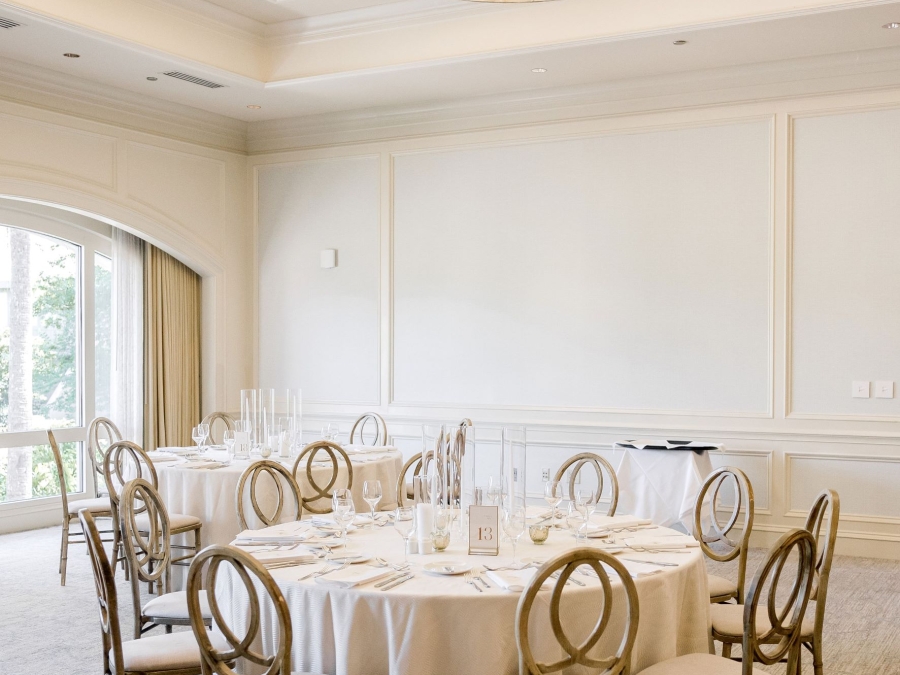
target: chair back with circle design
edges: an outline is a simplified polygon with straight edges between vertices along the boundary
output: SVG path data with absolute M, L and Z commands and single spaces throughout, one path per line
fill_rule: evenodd
M 187 583 L 187 600 L 191 625 L 199 647 L 203 672 L 218 675 L 235 675 L 230 664 L 238 658 L 258 666 L 255 672 L 262 671 L 260 675 L 291 675 L 292 624 L 289 609 L 281 590 L 265 567 L 248 553 L 234 547 L 213 545 L 198 553 L 190 566 Z M 207 595 L 214 629 L 207 628 L 201 609 L 200 597 L 203 588 L 216 588 L 217 577 L 222 571 L 223 564 L 227 566 L 235 584 L 240 580 L 248 598 L 250 614 L 246 623 L 246 633 L 241 637 L 237 636 L 223 616 L 214 592 Z M 274 653 L 267 656 L 253 648 L 254 641 L 261 637 L 262 626 L 260 588 L 268 597 L 261 599 L 275 609 L 273 613 L 266 611 L 267 639 L 276 645 Z M 278 621 L 272 636 L 267 625 L 272 615 Z M 217 631 L 216 645 L 211 638 L 212 629 Z M 218 638 L 220 634 L 227 647 Z
M 119 505 L 121 492 L 127 482 L 138 478 L 145 478 L 154 489 L 158 489 L 158 478 L 152 461 L 143 449 L 135 443 L 128 441 L 117 441 L 108 448 L 104 460 L 103 470 L 113 517 L 115 531 L 120 531 Z
M 388 442 L 388 436 L 386 424 L 382 416 L 374 412 L 367 412 L 358 418 L 352 426 L 349 437 L 349 444 L 353 444 L 355 435 L 358 429 L 360 444 L 367 444 L 364 438 L 364 433 L 367 425 L 371 422 L 375 424 L 376 435 L 368 445 L 375 446 L 385 446 Z
M 144 582 L 156 587 L 158 595 L 172 592 L 171 565 L 170 523 L 167 510 L 157 490 L 145 479 L 136 479 L 126 483 L 120 495 L 119 510 L 126 561 L 129 566 L 133 600 L 136 616 L 135 636 L 140 637 L 140 610 L 141 606 L 140 583 Z
M 603 675 L 627 675 L 638 628 L 639 610 L 637 590 L 630 574 L 620 561 L 610 554 L 591 547 L 582 547 L 565 552 L 548 561 L 539 568 L 528 584 L 518 603 L 516 618 L 516 637 L 519 654 L 519 675 L 540 675 L 558 672 L 578 666 L 599 671 Z M 562 628 L 560 606 L 563 590 L 572 574 L 582 566 L 588 567 L 599 580 L 604 593 L 599 618 L 588 636 L 578 645 L 573 644 Z M 561 660 L 551 663 L 538 662 L 532 650 L 528 631 L 531 612 L 543 583 L 552 576 L 558 576 L 549 599 L 550 624 L 556 641 L 566 654 Z M 613 588 L 608 569 L 612 570 L 624 589 L 625 615 L 623 626 L 623 636 L 614 655 L 603 657 L 590 654 L 602 637 L 613 615 Z
M 585 465 L 592 467 L 596 475 L 597 487 L 595 497 L 595 502 L 599 503 L 603 492 L 605 479 L 604 474 L 609 481 L 610 487 L 610 498 L 609 507 L 606 515 L 613 516 L 617 507 L 619 492 L 618 480 L 614 469 L 606 459 L 594 453 L 584 452 L 567 459 L 559 469 L 554 477 L 554 481 L 562 481 L 567 471 L 571 468 L 568 480 L 568 492 L 570 496 L 574 494 L 577 477 L 579 473 Z
M 293 475 L 280 463 L 270 460 L 263 460 L 254 463 L 247 467 L 240 476 L 236 492 L 236 506 L 238 518 L 242 530 L 250 529 L 244 512 L 244 491 L 249 488 L 249 501 L 257 518 L 267 527 L 280 523 L 286 502 L 282 481 L 286 484 L 293 497 L 295 508 L 295 520 L 300 521 L 302 514 L 302 507 L 303 503 L 297 483 Z M 275 487 L 276 503 L 272 514 L 266 514 L 258 500 L 258 481 L 262 475 L 268 476 L 273 482 Z
M 744 675 L 752 675 L 754 660 L 768 666 L 787 659 L 787 673 L 799 672 L 799 665 L 803 617 L 807 608 L 813 588 L 816 553 L 816 541 L 807 529 L 796 528 L 782 535 L 759 566 L 749 588 L 744 608 L 744 633 L 742 647 Z M 768 622 L 758 620 L 760 612 L 764 612 Z
M 712 560 L 719 562 L 727 562 L 738 558 L 737 604 L 743 603 L 746 577 L 747 558 L 755 511 L 753 488 L 748 478 L 742 470 L 732 467 L 722 467 L 709 474 L 698 494 L 694 510 L 694 536 L 699 542 L 704 554 Z M 727 522 L 723 525 L 719 520 L 719 502 L 721 489 L 726 485 L 730 488 L 728 494 L 732 501 Z M 711 529 L 704 532 L 703 523 L 704 506 L 709 497 L 709 514 Z M 744 515 L 739 538 L 729 536 L 737 524 L 743 509 Z
M 331 500 L 340 475 L 340 463 L 343 462 L 347 469 L 347 489 L 352 488 L 353 478 L 353 468 L 350 458 L 341 446 L 331 441 L 319 440 L 305 446 L 295 461 L 291 472 L 300 486 L 298 471 L 305 462 L 306 476 L 312 492 L 308 495 L 304 495 L 301 487 L 301 494 L 303 506 L 309 512 L 315 514 L 323 514 L 332 512 Z M 313 475 L 313 469 L 315 458 L 323 451 L 331 463 L 331 472 L 327 484 L 323 487 L 316 481 Z M 325 500 L 325 504 L 315 504 L 321 500 Z
M 411 498 L 410 492 L 411 488 L 411 483 L 406 478 L 411 468 L 414 476 L 420 475 L 422 471 L 422 453 L 417 453 L 408 459 L 402 468 L 399 474 L 396 490 L 397 494 L 397 502 L 398 506 L 404 506 L 407 499 Z
M 69 520 L 67 480 L 66 480 L 64 464 L 59 446 L 52 431 L 48 429 L 48 439 L 54 459 L 59 480 L 61 503 L 62 501 L 63 527 L 67 527 Z
M 104 459 L 110 445 L 118 441 L 123 440 L 122 435 L 117 426 L 109 419 L 105 417 L 96 417 L 90 424 L 88 430 L 88 456 L 94 473 L 95 497 L 101 496 L 101 487 L 105 484 L 104 475 Z
M 121 632 L 118 612 L 117 591 L 113 572 L 99 532 L 93 517 L 87 510 L 80 510 L 79 518 L 91 563 L 99 607 L 102 638 L 103 674 L 123 675 L 122 665 L 123 661 Z
M 811 600 L 816 600 L 815 633 L 819 640 L 822 634 L 829 578 L 838 530 L 840 511 L 840 500 L 837 491 L 827 489 L 818 495 L 811 508 L 807 519 L 806 528 L 813 536 L 816 542 L 816 560 L 814 570 L 814 579 Z
M 213 412 L 202 419 L 202 424 L 207 424 L 209 429 L 208 443 L 214 445 L 220 445 L 223 441 L 219 441 L 215 440 L 214 432 L 216 422 L 222 422 L 226 430 L 235 431 L 235 419 L 229 414 L 222 412 Z

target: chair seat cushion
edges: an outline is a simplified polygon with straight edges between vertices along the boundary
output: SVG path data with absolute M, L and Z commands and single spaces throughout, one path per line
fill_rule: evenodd
M 200 667 L 200 651 L 192 631 L 183 631 L 175 633 L 159 635 L 126 642 L 122 644 L 123 670 L 128 671 L 135 671 L 139 672 L 171 670 Z M 114 655 L 111 649 L 110 660 L 114 662 Z
M 73 515 L 77 515 L 81 509 L 86 509 L 93 515 L 101 513 L 111 513 L 110 501 L 108 497 L 85 499 L 68 502 L 68 514 Z
M 641 671 L 641 675 L 742 675 L 742 664 L 722 657 L 708 654 L 689 654 L 658 663 Z M 752 671 L 753 675 L 768 675 L 764 671 L 754 668 Z
M 737 584 L 725 578 L 714 575 L 708 575 L 709 596 L 713 598 L 736 594 L 737 590 Z
M 202 525 L 202 520 L 193 516 L 179 514 L 169 513 L 170 529 L 173 534 L 182 531 L 193 529 Z M 135 521 L 138 528 L 142 531 L 149 529 L 149 521 L 145 513 L 141 513 L 136 516 Z
M 733 636 L 740 639 L 744 632 L 743 619 L 744 605 L 722 604 L 714 604 L 710 607 L 713 632 L 720 635 Z M 812 637 L 815 623 L 816 601 L 810 601 L 803 619 L 801 630 L 803 639 Z M 768 615 L 765 606 L 760 606 L 757 611 L 756 621 L 757 625 L 757 631 L 761 634 L 770 629 L 771 625 L 768 619 Z
M 161 619 L 174 619 L 189 620 L 187 601 L 187 595 L 185 591 L 176 591 L 152 598 L 142 607 L 142 613 L 146 616 Z M 200 601 L 201 613 L 204 618 L 211 618 L 211 614 L 206 590 L 201 590 L 200 595 Z

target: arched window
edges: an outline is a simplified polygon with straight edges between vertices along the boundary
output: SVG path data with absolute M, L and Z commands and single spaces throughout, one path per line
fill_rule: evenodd
M 84 442 L 87 425 L 96 414 L 109 414 L 111 358 L 111 246 L 108 225 L 66 211 L 19 202 L 0 200 L 0 512 L 30 507 L 38 500 L 59 496 L 59 482 L 45 431 L 54 428 L 63 454 L 69 492 L 79 493 L 89 491 L 90 472 L 85 470 Z

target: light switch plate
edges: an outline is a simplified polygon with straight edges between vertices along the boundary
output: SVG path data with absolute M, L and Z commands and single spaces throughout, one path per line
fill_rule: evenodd
M 890 399 L 894 398 L 894 381 L 875 381 L 875 398 L 883 398 Z
M 854 381 L 852 384 L 852 396 L 855 398 L 870 398 L 870 381 Z
M 337 251 L 334 249 L 328 249 L 320 251 L 320 267 L 324 269 L 329 269 L 337 267 Z

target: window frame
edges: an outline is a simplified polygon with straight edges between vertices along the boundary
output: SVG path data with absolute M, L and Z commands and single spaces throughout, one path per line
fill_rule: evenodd
M 112 259 L 111 228 L 103 223 L 58 209 L 50 217 L 45 207 L 36 212 L 21 204 L 5 204 L 0 201 L 0 225 L 56 238 L 75 246 L 77 263 L 76 294 L 76 395 L 81 423 L 72 427 L 54 429 L 54 435 L 60 444 L 74 442 L 80 443 L 78 456 L 79 486 L 69 486 L 68 498 L 72 500 L 91 497 L 95 492 L 95 476 L 86 455 L 87 447 L 87 428 L 95 415 L 95 258 L 98 254 Z M 62 499 L 57 495 L 0 503 L 0 533 L 9 529 L 2 521 L 9 517 L 19 518 L 24 515 L 55 510 Z M 0 432 L 0 449 L 14 447 L 48 445 L 47 429 L 19 432 Z

